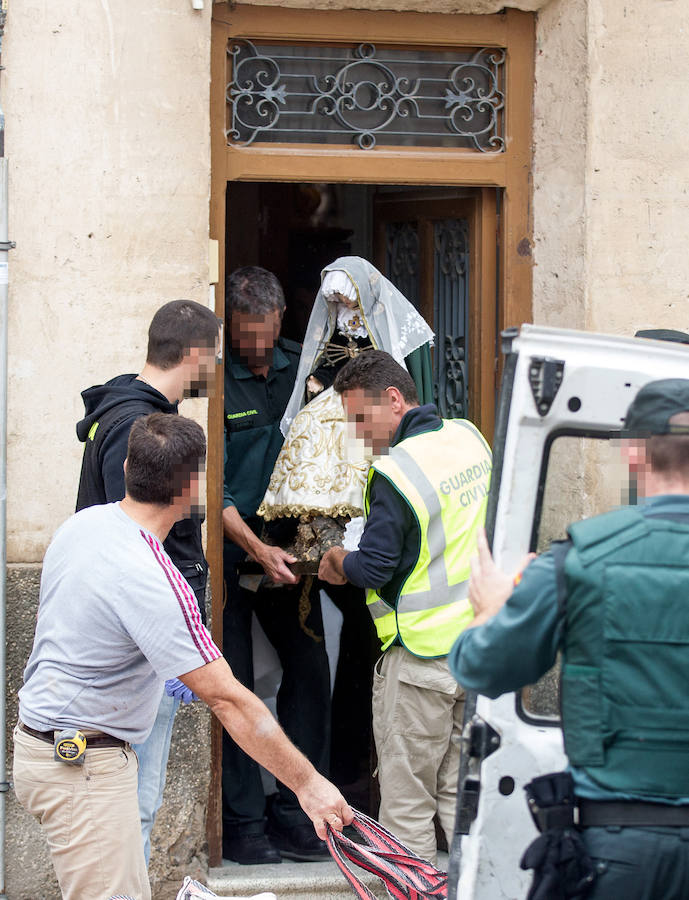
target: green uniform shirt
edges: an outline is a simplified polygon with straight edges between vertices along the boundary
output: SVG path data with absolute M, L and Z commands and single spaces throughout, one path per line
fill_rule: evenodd
M 301 347 L 296 343 L 280 337 L 274 351 L 273 363 L 267 377 L 253 374 L 235 355 L 228 355 L 224 379 L 225 451 L 224 482 L 224 507 L 235 506 L 244 520 L 253 517 L 264 495 L 276 460 L 283 442 L 280 423 L 294 386 Z

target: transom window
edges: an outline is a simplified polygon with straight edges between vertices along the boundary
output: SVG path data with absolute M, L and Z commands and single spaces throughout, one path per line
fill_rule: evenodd
M 229 42 L 230 79 L 227 89 L 228 118 L 227 137 L 229 145 L 245 146 L 258 142 L 336 144 L 351 143 L 366 151 L 378 145 L 462 148 L 483 152 L 505 150 L 504 119 L 504 48 L 457 48 L 450 50 L 402 50 L 366 43 L 347 46 L 279 45 L 236 39 Z

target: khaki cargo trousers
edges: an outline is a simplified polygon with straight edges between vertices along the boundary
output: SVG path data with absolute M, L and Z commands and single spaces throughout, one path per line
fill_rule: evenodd
M 373 727 L 378 760 L 378 774 L 381 797 L 379 821 L 419 856 L 436 864 L 437 848 L 433 820 L 437 811 L 449 847 L 453 836 L 460 747 L 452 739 L 461 734 L 465 693 L 449 671 L 446 658 L 424 659 L 416 657 L 400 646 L 393 646 L 381 656 L 375 667 L 373 689 Z
M 40 823 L 47 838 L 53 864 L 63 897 L 67 900 L 106 900 L 114 895 L 123 894 L 138 900 L 150 900 L 151 895 L 144 855 L 137 797 L 138 761 L 130 746 L 86 749 L 84 765 L 74 766 L 54 760 L 51 745 L 15 727 L 13 779 L 16 798 Z

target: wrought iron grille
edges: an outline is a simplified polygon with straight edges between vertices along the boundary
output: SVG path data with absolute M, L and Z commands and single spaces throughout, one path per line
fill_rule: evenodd
M 420 286 L 419 281 L 420 268 L 418 227 L 416 222 L 395 222 L 386 224 L 386 266 L 387 276 L 418 310 L 420 301 L 419 290 Z
M 442 416 L 448 418 L 464 418 L 468 416 L 467 371 L 469 256 L 468 222 L 463 219 L 448 219 L 434 222 L 434 330 L 436 334 L 436 345 L 434 355 L 434 380 L 437 405 Z
M 255 142 L 343 143 L 350 140 L 362 149 L 372 149 L 377 144 L 458 147 L 482 152 L 505 150 L 504 124 L 504 48 L 441 51 L 435 50 L 396 50 L 364 43 L 351 47 L 260 45 L 239 38 L 229 43 L 230 79 L 227 88 L 228 120 L 226 135 L 229 145 L 247 146 Z

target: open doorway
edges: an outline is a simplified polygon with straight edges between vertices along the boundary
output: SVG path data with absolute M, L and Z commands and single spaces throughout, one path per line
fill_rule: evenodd
M 283 336 L 298 342 L 303 340 L 310 311 L 320 284 L 320 273 L 324 266 L 340 256 L 356 255 L 370 258 L 372 244 L 370 207 L 372 187 L 364 185 L 266 183 L 230 183 L 228 187 L 226 261 L 227 273 L 242 265 L 259 265 L 275 273 L 284 288 L 287 305 L 282 331 Z
M 361 256 L 373 263 L 417 308 L 436 333 L 433 361 L 436 402 L 443 417 L 471 417 L 490 439 L 493 424 L 495 339 L 497 310 L 496 249 L 496 206 L 499 198 L 495 189 L 327 183 L 229 182 L 227 190 L 226 272 L 243 265 L 260 265 L 275 273 L 283 286 L 288 304 L 281 334 L 301 343 L 318 288 L 322 269 L 340 256 Z
M 409 299 L 435 331 L 433 366 L 434 398 L 444 418 L 472 418 L 490 439 L 493 419 L 495 338 L 497 317 L 496 216 L 498 193 L 494 188 L 353 184 L 347 183 L 228 182 L 226 197 L 225 271 L 229 273 L 242 266 L 257 265 L 275 273 L 284 289 L 287 307 L 282 327 L 282 337 L 302 342 L 324 267 L 342 256 L 360 256 L 372 262 Z M 374 763 L 371 743 L 370 698 L 372 670 L 377 646 L 363 596 L 354 589 L 338 593 L 328 589 L 320 594 L 329 656 L 339 658 L 338 676 L 334 683 L 330 776 L 353 805 L 377 815 L 376 788 L 370 777 Z M 270 707 L 280 678 L 279 662 L 254 625 L 256 689 Z M 270 687 L 268 693 L 261 692 L 261 681 Z

